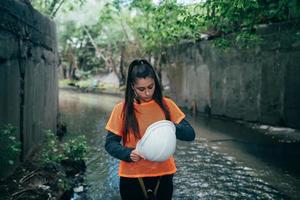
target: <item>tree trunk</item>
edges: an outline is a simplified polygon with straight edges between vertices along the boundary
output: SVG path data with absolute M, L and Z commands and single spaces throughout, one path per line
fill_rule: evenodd
M 77 67 L 77 59 L 75 55 L 73 53 L 71 48 L 70 46 L 68 50 L 67 59 L 69 64 L 68 73 L 68 78 L 72 80 L 76 80 L 78 79 L 75 74 Z
M 162 56 L 160 52 L 156 57 L 155 62 L 155 67 L 154 67 L 158 76 L 159 82 L 160 85 L 162 90 L 163 90 L 162 79 L 162 75 L 161 70 L 162 72 L 161 67 L 161 60 Z
M 124 54 L 125 48 L 124 43 L 121 44 L 121 48 L 120 63 L 120 84 L 118 85 L 123 86 L 125 84 L 125 80 L 124 67 Z
M 94 40 L 89 32 L 89 31 L 85 26 L 84 29 L 88 36 L 91 41 L 91 42 L 94 47 L 96 51 L 96 56 L 102 58 L 104 61 L 106 66 L 110 69 L 117 75 L 119 82 L 121 81 L 121 76 L 118 72 L 116 66 L 116 65 L 113 59 L 113 52 L 110 44 L 108 50 L 106 49 L 102 49 L 98 47 Z

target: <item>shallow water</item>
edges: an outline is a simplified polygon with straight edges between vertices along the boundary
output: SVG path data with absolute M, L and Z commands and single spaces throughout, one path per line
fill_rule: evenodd
M 195 142 L 186 142 L 178 141 L 175 157 L 178 170 L 174 178 L 174 199 L 296 199 L 300 198 L 299 189 L 299 165 L 298 158 L 299 146 L 292 145 L 287 147 L 271 139 L 266 135 L 242 124 L 220 119 L 212 119 L 204 116 L 192 117 L 188 115 L 188 119 L 195 129 L 197 134 Z M 67 123 L 69 133 L 65 138 L 85 134 L 91 147 L 88 157 L 84 184 L 84 192 L 74 194 L 73 199 L 92 199 L 96 200 L 103 199 L 108 200 L 119 199 L 117 169 L 118 171 L 118 161 L 107 154 L 104 149 L 105 133 L 104 127 L 110 112 L 115 103 L 120 101 L 121 97 L 95 94 L 83 94 L 72 91 L 60 90 L 60 119 Z

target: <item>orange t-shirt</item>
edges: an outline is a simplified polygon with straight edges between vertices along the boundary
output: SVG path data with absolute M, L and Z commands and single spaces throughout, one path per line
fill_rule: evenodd
M 139 177 L 162 176 L 163 175 L 172 174 L 176 172 L 176 168 L 175 163 L 173 156 L 172 156 L 165 161 L 161 162 L 155 162 L 143 159 L 139 161 L 135 162 L 130 162 L 120 161 L 119 170 L 119 176 L 126 177 L 130 177 L 134 178 Z M 134 103 L 135 112 L 137 119 L 141 137 L 143 136 L 148 126 L 157 121 L 166 119 L 163 111 L 157 103 L 153 100 L 140 104 Z M 105 128 L 109 131 L 114 133 L 122 137 L 122 132 L 123 124 L 122 113 L 124 102 L 121 102 L 115 106 L 112 112 L 107 124 Z M 171 99 L 163 98 L 164 102 L 168 108 L 170 113 L 170 119 L 172 122 L 179 123 L 183 118 L 184 120 L 185 115 Z M 135 148 L 137 141 L 132 133 L 130 133 L 125 146 L 131 148 Z

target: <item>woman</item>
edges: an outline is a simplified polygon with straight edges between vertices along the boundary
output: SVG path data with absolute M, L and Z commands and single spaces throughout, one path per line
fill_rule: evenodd
M 108 153 L 114 157 L 121 160 L 119 165 L 120 187 L 120 192 L 122 200 L 131 200 L 154 199 L 165 200 L 172 199 L 173 189 L 173 175 L 176 171 L 175 161 L 172 156 L 165 161 L 161 162 L 155 162 L 143 159 L 135 149 L 137 141 L 143 136 L 147 127 L 151 124 L 157 121 L 166 119 L 172 121 L 176 127 L 176 138 L 181 140 L 190 141 L 194 140 L 195 136 L 194 130 L 186 120 L 184 114 L 171 99 L 163 97 L 159 83 L 155 72 L 152 66 L 145 60 L 135 60 L 129 65 L 125 95 L 125 100 L 115 106 L 113 110 L 106 126 L 108 133 L 106 139 L 105 148 Z

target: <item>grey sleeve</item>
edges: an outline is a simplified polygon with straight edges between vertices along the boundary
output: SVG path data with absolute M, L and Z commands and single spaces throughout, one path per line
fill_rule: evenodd
M 187 141 L 193 141 L 195 138 L 195 132 L 193 128 L 189 123 L 189 122 L 184 119 L 178 124 L 175 124 L 176 128 L 176 138 L 180 140 Z
M 108 132 L 106 137 L 105 146 L 105 150 L 112 156 L 120 160 L 122 160 L 128 162 L 132 162 L 131 158 L 130 157 L 131 151 L 133 150 L 132 148 L 124 147 L 121 143 L 121 141 L 122 137 L 115 134 L 109 131 Z

